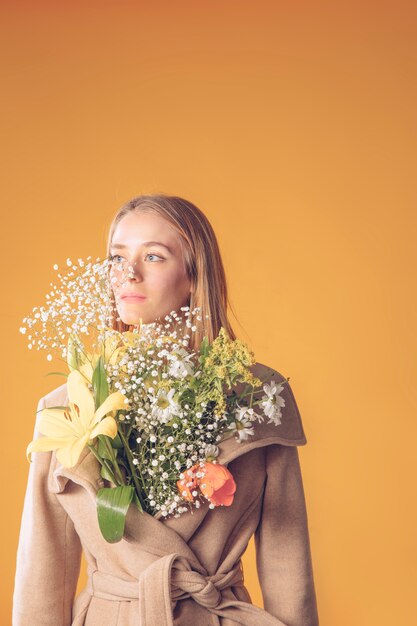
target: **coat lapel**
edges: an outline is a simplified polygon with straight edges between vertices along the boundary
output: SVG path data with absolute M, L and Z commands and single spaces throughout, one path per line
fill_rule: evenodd
M 285 384 L 281 395 L 285 402 L 282 412 L 281 423 L 277 425 L 268 422 L 266 416 L 263 423 L 255 422 L 254 427 L 254 435 L 249 436 L 247 440 L 239 441 L 236 437 L 232 436 L 217 444 L 219 449 L 218 462 L 226 465 L 233 460 L 255 448 L 272 444 L 290 445 L 294 446 L 303 445 L 307 442 L 298 408 L 289 384 Z M 81 453 L 78 463 L 72 468 L 64 468 L 57 459 L 54 451 L 52 455 L 52 460 L 48 480 L 48 489 L 56 494 L 64 490 L 68 479 L 84 487 L 95 500 L 97 491 L 104 483 L 100 473 L 100 463 L 89 449 L 85 448 Z M 68 394 L 64 385 L 61 403 L 64 407 L 68 404 Z M 204 516 L 204 509 L 200 509 L 195 513 Z M 155 519 L 161 518 L 161 514 L 156 514 Z
M 264 421 L 260 423 L 255 421 L 254 428 L 254 434 L 248 436 L 248 439 L 241 441 L 237 440 L 235 436 L 230 437 L 219 444 L 218 445 L 220 451 L 217 459 L 219 463 L 226 464 L 245 453 L 255 448 L 272 444 L 276 444 L 296 446 L 306 444 L 307 440 L 303 428 L 301 417 L 292 391 L 288 384 L 286 384 L 281 394 L 285 402 L 285 406 L 282 409 L 281 423 L 277 425 L 273 423 L 268 423 L 268 418 L 264 416 Z
M 100 473 L 100 465 L 97 459 L 89 449 L 85 448 L 81 454 L 78 462 L 74 467 L 70 468 L 65 467 L 57 460 L 55 452 L 52 453 L 52 460 L 48 478 L 48 489 L 54 493 L 60 493 L 64 490 L 68 480 L 80 485 L 86 489 L 95 500 L 98 489 L 105 485 Z

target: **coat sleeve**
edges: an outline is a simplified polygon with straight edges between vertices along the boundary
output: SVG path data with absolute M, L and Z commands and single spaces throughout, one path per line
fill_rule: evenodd
M 319 622 L 318 617 L 309 536 L 307 513 L 297 446 L 273 444 L 265 447 L 266 469 L 266 477 L 261 516 L 255 535 L 256 563 L 265 609 L 288 626 L 318 626 Z
M 81 561 L 82 547 L 72 521 L 57 499 L 56 495 L 48 490 L 48 475 L 52 456 L 52 452 L 33 452 L 30 465 L 21 522 L 16 564 L 12 622 L 13 626 L 70 626 L 72 619 L 72 605 L 76 590 Z M 45 397 L 38 402 L 38 411 L 45 407 Z M 34 440 L 40 436 L 35 423 Z

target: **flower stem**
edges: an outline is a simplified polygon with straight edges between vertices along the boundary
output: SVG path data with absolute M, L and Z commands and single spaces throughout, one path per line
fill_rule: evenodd
M 118 464 L 114 452 L 113 448 L 107 436 L 104 436 L 105 445 L 110 456 L 115 471 L 115 475 L 117 476 L 120 485 L 125 485 L 125 481 Z
M 94 445 L 89 444 L 88 446 L 89 448 L 93 453 L 95 457 L 96 457 L 100 464 L 102 466 L 107 470 L 112 477 L 112 481 L 115 485 L 117 482 L 111 467 L 106 461 L 106 460 L 101 458 L 96 450 Z
M 136 468 L 132 461 L 133 459 L 129 445 L 121 429 L 120 428 L 119 434 L 125 449 L 127 459 L 131 470 L 132 476 L 136 489 L 138 498 L 140 503 L 143 509 L 145 506 L 143 500 L 141 496 L 141 492 L 142 490 L 138 480 L 136 472 Z M 143 481 L 139 471 L 140 478 L 143 486 Z

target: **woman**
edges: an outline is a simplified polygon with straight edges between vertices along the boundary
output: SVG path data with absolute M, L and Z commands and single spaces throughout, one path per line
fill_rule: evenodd
M 74 468 L 64 468 L 57 460 L 54 452 L 35 453 L 30 468 L 18 548 L 13 611 L 13 626 L 207 626 L 240 624 L 258 626 L 318 626 L 318 621 L 306 508 L 297 446 L 307 443 L 292 389 L 286 384 L 282 393 L 285 403 L 281 425 L 256 423 L 254 435 L 241 443 L 232 437 L 221 443 L 217 461 L 227 465 L 238 485 L 232 506 L 209 508 L 208 504 L 178 517 L 161 518 L 137 511 L 132 505 L 127 514 L 124 538 L 114 545 L 104 541 L 99 531 L 96 510 L 96 492 L 103 484 L 97 459 L 86 447 Z M 109 232 L 108 255 L 117 261 L 110 277 L 120 322 L 114 321 L 114 327 L 123 332 L 140 321 L 152 325 L 156 319 L 184 306 L 200 306 L 202 314 L 200 334 L 194 332 L 192 340 L 199 342 L 205 334 L 212 341 L 222 325 L 233 340 L 235 336 L 227 318 L 227 287 L 216 237 L 206 217 L 197 207 L 182 198 L 162 195 L 145 195 L 132 199 L 117 212 Z M 244 585 L 241 557 L 254 533 L 258 573 L 264 601 L 264 610 L 254 606 Z M 38 407 L 67 405 L 68 397 L 65 383 L 41 398 Z M 88 584 L 74 601 L 82 549 L 88 564 Z M 257 362 L 251 369 L 259 378 L 273 372 L 280 382 L 284 376 Z M 128 264 L 132 268 L 127 281 L 120 273 Z

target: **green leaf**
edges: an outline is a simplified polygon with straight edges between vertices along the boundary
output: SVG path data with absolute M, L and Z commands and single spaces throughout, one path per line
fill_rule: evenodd
M 209 353 L 211 349 L 211 345 L 209 344 L 208 337 L 204 336 L 200 346 L 200 354 L 199 359 L 198 359 L 201 365 L 204 365 L 205 360 Z
M 140 501 L 137 495 L 136 491 L 134 491 L 133 499 L 132 501 L 136 506 L 139 510 L 141 512 L 143 512 L 143 509 Z
M 106 435 L 98 435 L 98 453 L 100 457 L 105 459 L 112 460 L 113 457 L 111 455 L 106 444 L 105 439 Z
M 189 403 L 187 404 L 193 405 L 195 401 L 196 395 L 195 391 L 189 386 L 180 394 L 179 398 L 179 402 L 183 405 L 185 403 Z
M 200 352 L 201 354 L 205 352 L 207 348 L 208 344 L 208 340 L 207 336 L 204 336 L 203 340 L 202 340 L 200 348 Z
M 126 475 L 129 475 L 130 471 L 130 467 L 127 461 L 121 456 L 117 459 L 117 461 L 118 465 L 121 470 L 124 469 Z
M 78 342 L 74 339 L 72 334 L 68 338 L 67 357 L 67 363 L 70 369 L 70 370 L 75 369 L 79 370 L 80 361 L 79 359 Z
M 102 465 L 101 468 L 101 474 L 102 478 L 107 480 L 111 482 L 114 482 L 113 476 L 110 474 L 106 467 Z
M 100 406 L 109 395 L 109 391 L 106 372 L 105 370 L 103 357 L 100 356 L 95 367 L 92 378 L 92 382 L 94 393 L 96 410 Z
M 134 486 L 117 486 L 119 487 L 109 488 L 105 487 L 98 490 L 96 502 L 99 527 L 105 540 L 110 543 L 116 543 L 122 539 L 124 532 L 126 515 L 133 498 L 134 490 Z
M 45 376 L 54 375 L 59 375 L 67 377 L 68 375 L 67 373 L 59 372 L 50 372 L 46 374 L 45 375 Z
M 117 433 L 116 437 L 113 439 L 111 439 L 111 444 L 113 448 L 118 449 L 122 449 L 123 447 L 123 443 L 120 437 L 119 433 Z
M 204 355 L 205 356 L 207 356 L 210 350 L 210 346 L 207 335 L 206 337 L 205 335 L 202 341 L 200 349 L 200 353 Z

